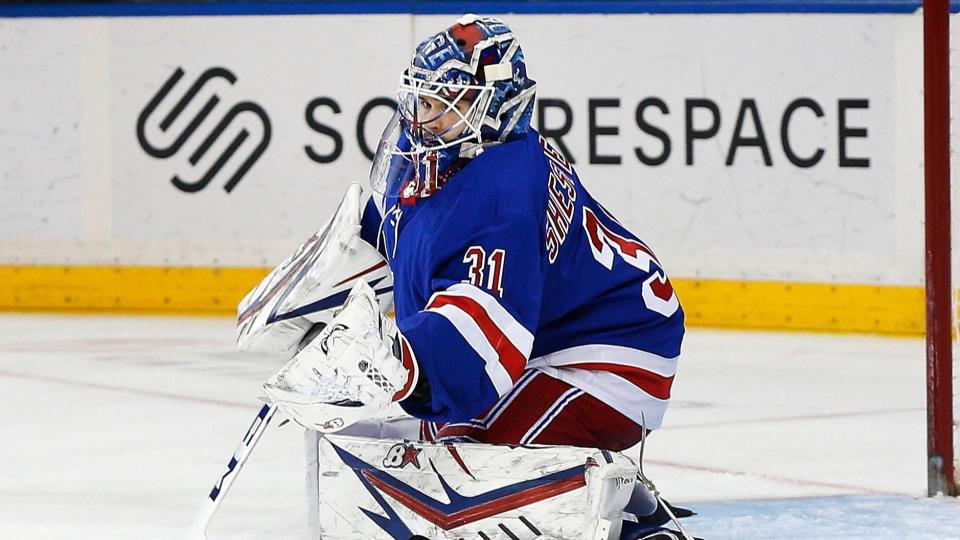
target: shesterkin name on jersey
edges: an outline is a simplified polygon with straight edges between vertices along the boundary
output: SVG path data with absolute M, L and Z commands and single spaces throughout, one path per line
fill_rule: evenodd
M 576 199 L 576 190 L 573 178 L 573 168 L 567 159 L 558 151 L 549 144 L 541 134 L 539 142 L 549 163 L 547 218 L 545 223 L 546 241 L 546 247 L 549 263 L 553 264 L 556 260 L 561 246 L 566 239 L 573 217 Z

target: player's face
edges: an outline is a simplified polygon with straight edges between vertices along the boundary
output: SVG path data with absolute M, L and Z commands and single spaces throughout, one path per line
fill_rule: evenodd
M 455 102 L 452 108 L 449 103 L 431 96 L 420 96 L 417 105 L 417 116 L 423 127 L 437 135 L 446 142 L 450 142 L 460 137 L 468 125 L 464 119 L 472 103 L 463 98 Z

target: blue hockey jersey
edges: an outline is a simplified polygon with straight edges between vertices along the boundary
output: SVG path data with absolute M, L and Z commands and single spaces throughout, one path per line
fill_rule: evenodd
M 526 370 L 537 369 L 583 390 L 651 430 L 659 427 L 667 404 L 684 333 L 683 312 L 667 276 L 651 250 L 631 234 L 585 190 L 571 164 L 532 128 L 521 139 L 488 148 L 463 166 L 441 188 L 416 198 L 403 198 L 399 181 L 387 186 L 386 195 L 372 197 L 364 214 L 362 236 L 384 252 L 394 274 L 394 298 L 397 323 L 430 387 L 430 400 L 400 402 L 407 412 L 421 419 L 459 423 L 479 416 L 508 391 Z

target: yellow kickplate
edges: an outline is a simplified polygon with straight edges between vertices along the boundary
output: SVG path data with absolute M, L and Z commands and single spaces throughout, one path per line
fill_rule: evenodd
M 706 327 L 920 335 L 924 334 L 924 289 L 920 286 L 908 286 L 766 282 L 680 278 L 672 280 L 685 311 L 687 324 L 693 327 Z M 240 299 L 268 273 L 268 268 L 249 268 L 56 266 L 0 266 L 0 310 L 20 311 L 98 312 L 233 315 Z
M 781 329 L 838 332 L 923 335 L 925 331 L 924 290 L 923 286 L 914 286 L 765 282 L 699 279 L 674 279 L 673 283 L 683 306 L 689 326 L 759 329 Z
M 110 312 L 226 315 L 235 313 L 237 302 L 270 271 L 262 268 L 122 267 L 83 266 L 0 266 L 0 309 L 22 311 Z

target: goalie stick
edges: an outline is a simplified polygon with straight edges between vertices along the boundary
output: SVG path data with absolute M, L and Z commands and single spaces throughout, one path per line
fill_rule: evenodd
M 265 403 L 261 408 L 248 429 L 239 446 L 227 464 L 226 470 L 219 478 L 197 513 L 184 540 L 207 540 L 206 531 L 213 517 L 246 461 L 278 410 L 278 406 L 271 403 Z M 316 323 L 310 328 L 297 347 L 298 351 L 315 338 L 325 327 L 325 323 Z
M 218 479 L 196 515 L 184 540 L 206 540 L 206 530 L 226 494 L 235 481 L 240 471 L 277 411 L 277 406 L 268 403 L 263 405 L 244 436 L 239 446 L 232 456 L 227 465 L 226 470 Z

